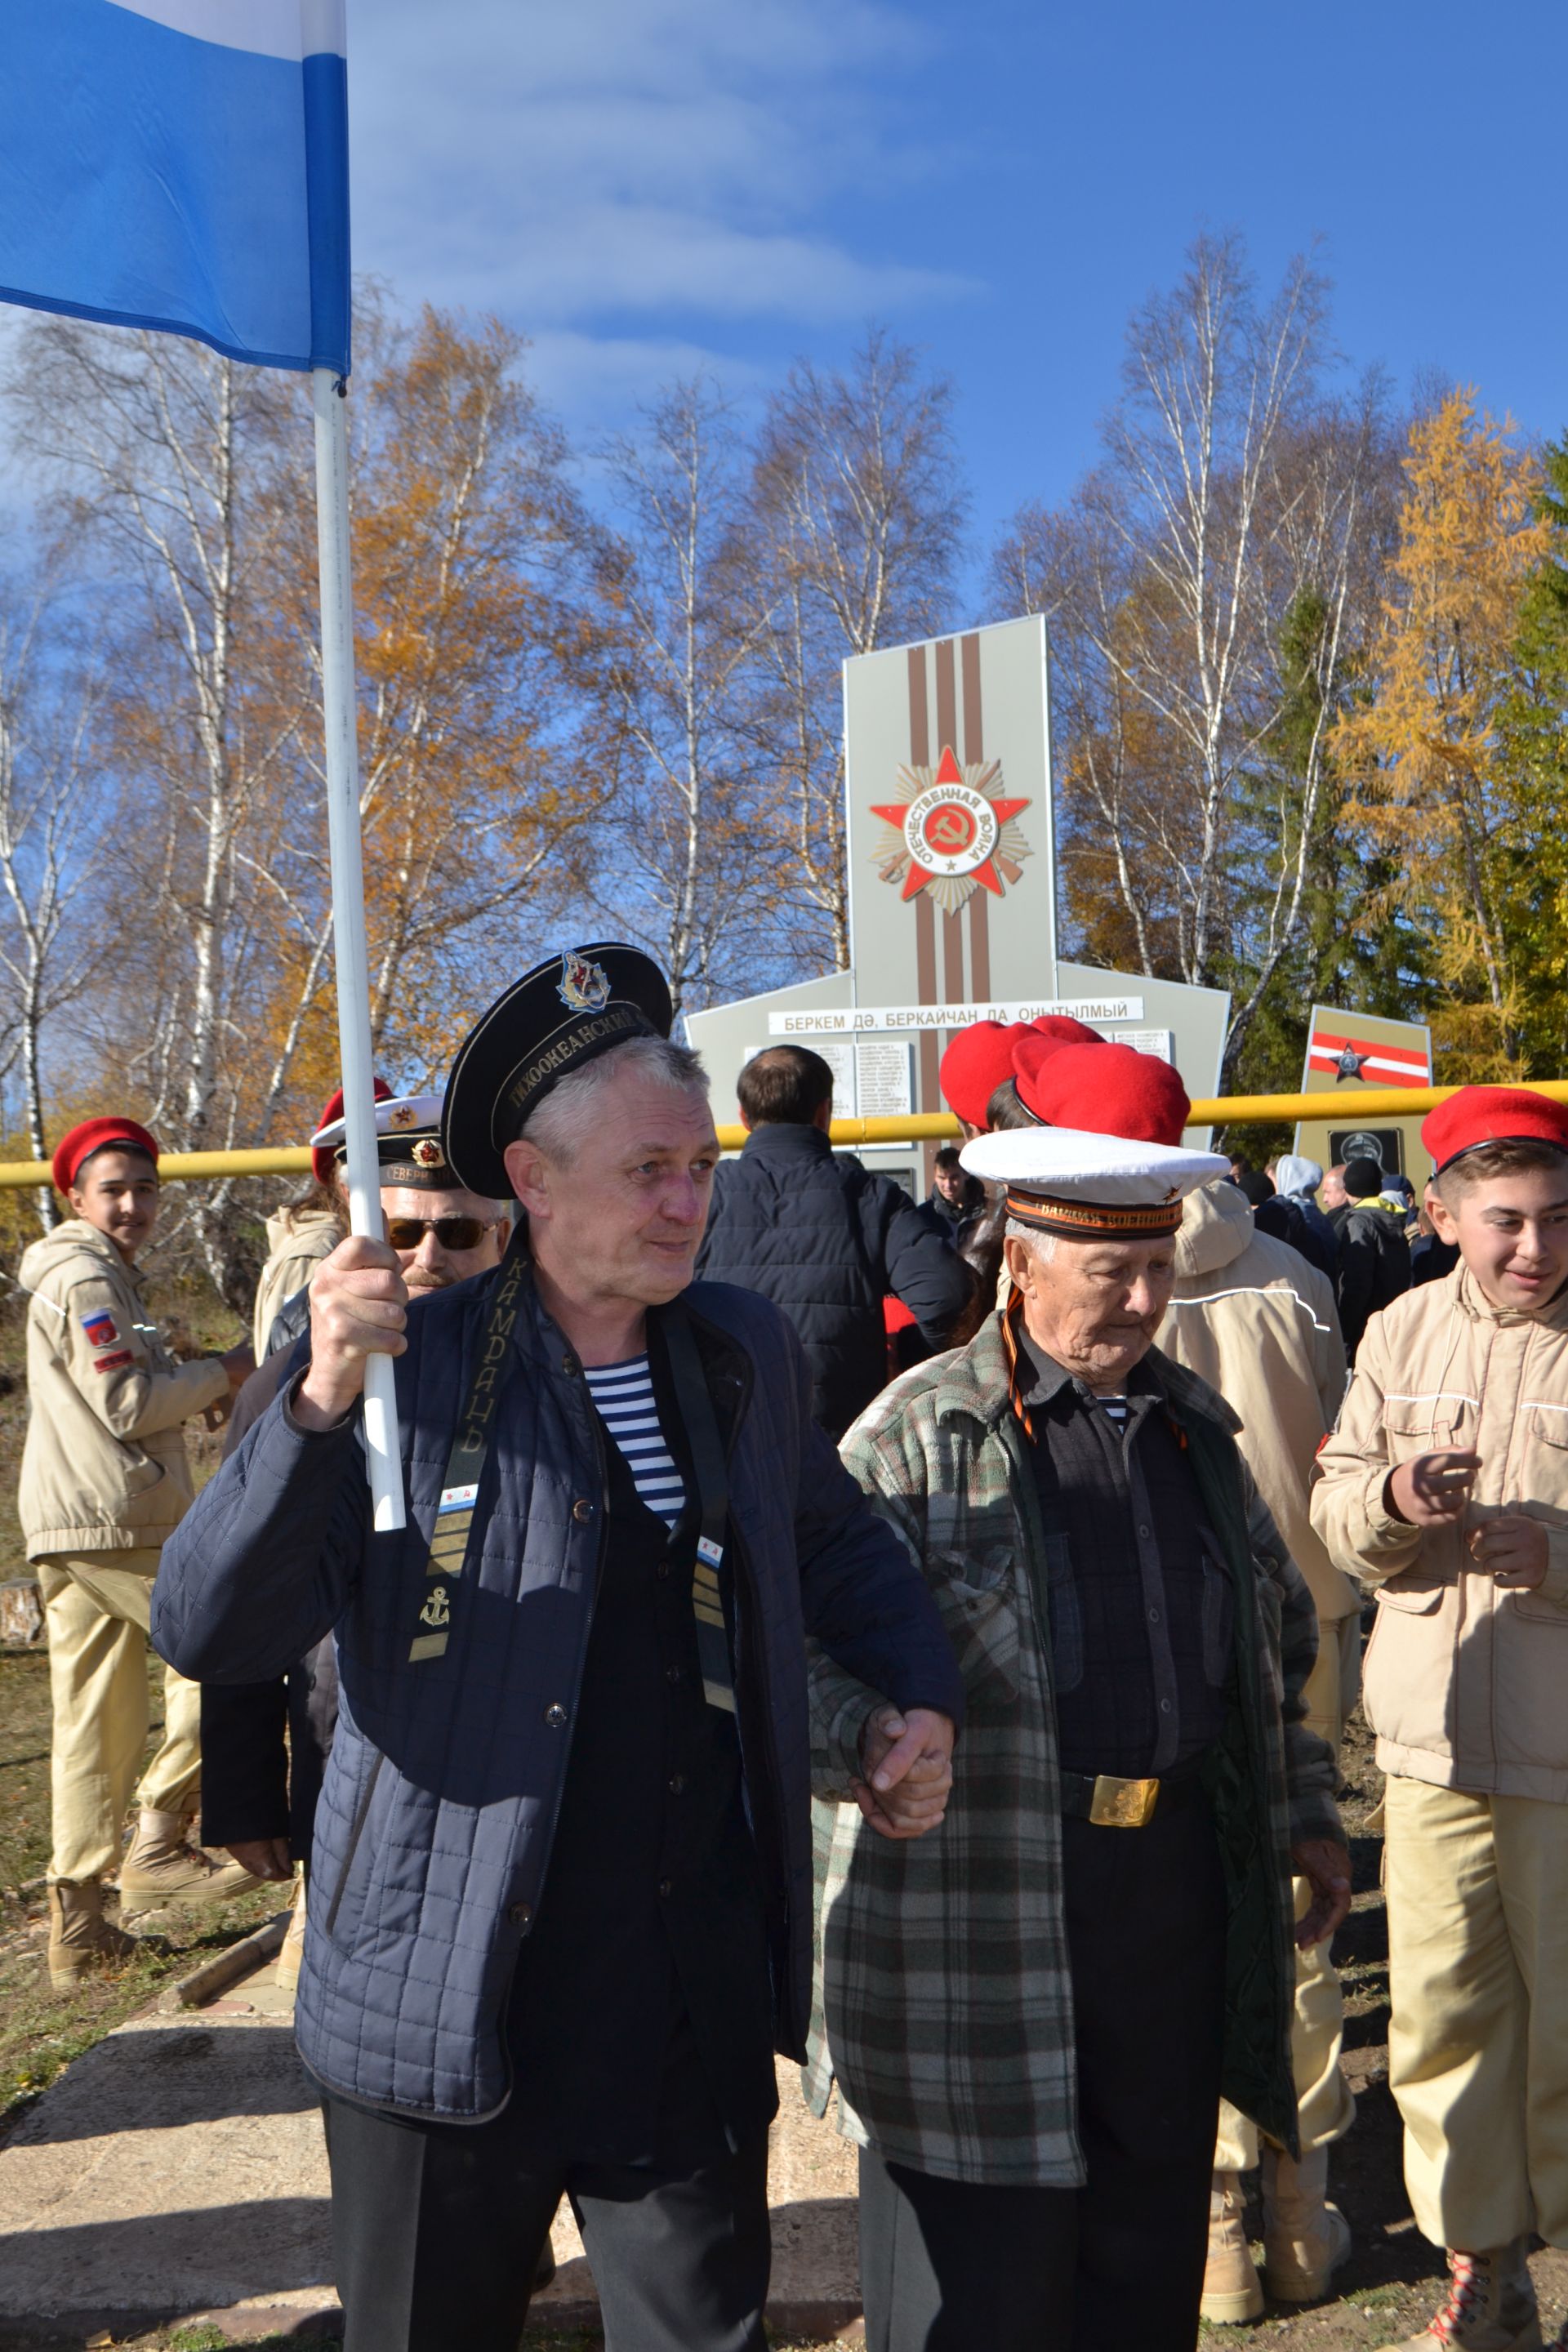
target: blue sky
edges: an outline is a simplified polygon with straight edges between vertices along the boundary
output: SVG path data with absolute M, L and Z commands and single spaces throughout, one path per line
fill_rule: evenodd
M 350 0 L 356 259 L 410 298 L 495 310 L 534 340 L 534 379 L 579 440 L 621 426 L 659 380 L 705 365 L 746 400 L 801 352 L 832 362 L 874 316 L 927 351 L 955 377 L 980 545 L 1023 498 L 1060 499 L 1093 456 L 1096 420 L 1114 394 L 1127 313 L 1151 289 L 1171 283 L 1197 229 L 1240 227 L 1265 283 L 1315 237 L 1334 288 L 1334 326 L 1349 364 L 1384 363 L 1399 388 L 1426 368 L 1478 384 L 1487 404 L 1541 434 L 1568 425 L 1562 320 L 1563 236 L 1552 151 L 1568 20 L 1562 0 L 1521 0 L 1505 14 L 1438 0 L 1322 0 L 1311 9 L 1236 0 Z

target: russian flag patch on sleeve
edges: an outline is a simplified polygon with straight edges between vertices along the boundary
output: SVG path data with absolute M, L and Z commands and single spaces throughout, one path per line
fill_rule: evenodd
M 120 1335 L 111 1313 L 107 1308 L 81 1317 L 82 1327 L 91 1345 L 97 1349 L 111 1348 L 119 1342 Z

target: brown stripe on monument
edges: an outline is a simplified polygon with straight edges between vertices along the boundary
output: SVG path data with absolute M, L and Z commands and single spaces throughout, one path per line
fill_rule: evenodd
M 943 1003 L 963 1003 L 965 1000 L 963 948 L 963 915 L 961 909 L 953 914 L 944 913 L 942 921 L 943 961 Z
M 991 992 L 989 957 L 989 895 L 984 887 L 977 887 L 970 897 L 970 940 L 971 982 L 973 1000 L 978 1003 L 988 1002 Z
M 927 674 L 924 646 L 916 645 L 909 649 L 908 659 L 910 753 L 910 763 L 916 767 L 927 764 L 930 757 Z
M 963 761 L 966 765 L 978 764 L 984 758 L 981 677 L 980 640 L 976 633 L 969 633 L 960 640 L 963 709 Z
M 917 978 L 917 1002 L 922 1005 L 934 1005 L 941 1001 L 938 995 L 934 911 L 929 891 L 922 889 L 915 898 Z
M 956 677 L 953 639 L 938 640 L 935 647 L 937 735 L 939 751 L 954 745 L 956 734 Z

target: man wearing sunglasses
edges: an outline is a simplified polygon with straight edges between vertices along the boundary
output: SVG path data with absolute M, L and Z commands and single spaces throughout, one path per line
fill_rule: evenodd
M 338 1711 L 336 1673 L 330 1640 L 317 1646 L 286 1675 L 257 1684 L 203 1685 L 201 1719 L 204 1743 L 203 1835 L 206 1844 L 226 1848 L 258 1877 L 282 1882 L 309 1859 L 312 1822 Z M 381 1203 L 386 1234 L 412 1297 L 426 1296 L 483 1274 L 498 1265 L 510 1231 L 510 1206 L 475 1194 L 457 1183 L 439 1145 L 440 1096 L 384 1098 L 376 1103 Z M 226 1444 L 226 1458 L 272 1402 L 310 1324 L 309 1284 L 286 1301 L 269 1326 L 267 1357 L 240 1391 Z M 311 1138 L 313 1174 L 343 1197 L 343 1223 L 347 1225 L 344 1124 L 337 1115 Z M 297 1941 L 291 1937 L 289 1957 L 297 1964 Z

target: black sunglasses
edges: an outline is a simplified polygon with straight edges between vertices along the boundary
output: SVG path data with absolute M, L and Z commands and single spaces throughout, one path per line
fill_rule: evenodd
M 403 1253 L 418 1249 L 426 1232 L 433 1232 L 443 1249 L 457 1252 L 476 1249 L 485 1234 L 494 1230 L 500 1218 L 486 1220 L 472 1214 L 453 1214 L 427 1220 L 405 1216 L 385 1219 L 386 1234 L 391 1246 Z

